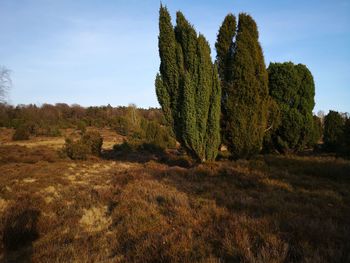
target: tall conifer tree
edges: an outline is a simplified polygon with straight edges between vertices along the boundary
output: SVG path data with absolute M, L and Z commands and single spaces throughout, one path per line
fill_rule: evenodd
M 227 55 L 229 58 L 232 51 L 232 58 L 229 59 L 229 67 L 223 77 L 228 81 L 224 85 L 224 96 L 223 100 L 225 105 L 223 112 L 223 122 L 224 140 L 234 158 L 247 158 L 259 152 L 262 147 L 263 138 L 267 123 L 268 102 L 269 98 L 268 93 L 268 77 L 265 65 L 263 53 L 259 41 L 259 36 L 257 26 L 252 17 L 246 14 L 240 14 L 235 44 L 231 42 L 232 50 L 230 48 Z M 221 53 L 221 46 L 227 47 L 229 37 L 234 36 L 233 29 L 225 30 L 226 26 L 225 21 L 219 33 L 218 42 L 216 46 L 220 57 L 224 57 Z M 225 39 L 226 44 L 220 42 L 220 35 L 226 31 L 230 32 Z M 222 59 L 218 59 L 219 64 Z M 234 24 L 233 22 L 229 23 L 226 24 Z
M 181 12 L 177 12 L 176 27 L 173 29 L 170 16 L 166 8 L 161 6 L 160 10 L 159 27 L 160 31 L 159 36 L 159 52 L 161 61 L 160 72 L 156 78 L 156 93 L 164 114 L 170 125 L 172 126 L 177 139 L 190 154 L 202 162 L 208 160 L 215 160 L 220 142 L 220 110 L 221 90 L 216 67 L 211 60 L 209 44 L 202 34 L 198 36 L 194 28 L 185 18 Z
M 227 106 L 228 94 L 227 90 L 232 79 L 233 52 L 234 44 L 234 38 L 236 34 L 236 29 L 237 25 L 235 16 L 232 14 L 228 14 L 225 18 L 220 28 L 217 36 L 217 40 L 215 45 L 217 54 L 216 58 L 216 62 L 218 69 L 222 91 L 221 110 L 221 135 L 223 143 L 226 144 L 225 140 L 227 117 Z

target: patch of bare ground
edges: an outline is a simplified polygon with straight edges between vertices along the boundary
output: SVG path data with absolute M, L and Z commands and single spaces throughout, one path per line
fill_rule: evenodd
M 328 157 L 266 156 L 247 161 L 223 161 L 201 165 L 186 166 L 180 161 L 155 159 L 147 162 L 137 162 L 137 155 L 131 161 L 94 159 L 86 161 L 73 161 L 58 158 L 53 148 L 13 146 L 0 146 L 0 261 L 7 262 L 284 262 L 350 262 L 349 228 L 350 202 L 350 161 Z

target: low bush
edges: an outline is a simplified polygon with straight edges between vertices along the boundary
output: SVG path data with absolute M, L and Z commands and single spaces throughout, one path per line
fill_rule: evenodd
M 86 160 L 87 158 L 87 156 L 90 152 L 89 146 L 83 143 L 82 142 L 81 140 L 77 141 L 73 141 L 72 139 L 68 138 L 67 138 L 65 142 L 64 151 L 66 155 L 70 158 L 74 160 Z
M 149 121 L 145 120 L 141 122 L 141 127 L 143 134 L 144 139 L 147 144 L 152 144 L 162 149 L 171 148 L 175 148 L 176 144 L 176 141 L 172 135 L 172 130 L 171 132 L 170 128 L 161 126 L 160 124 L 154 121 Z
M 88 155 L 93 155 L 98 156 L 100 155 L 103 142 L 103 139 L 101 135 L 97 132 L 88 132 L 84 134 L 83 134 L 79 140 L 74 141 L 73 139 L 69 138 L 66 139 L 63 151 L 68 157 L 74 160 L 86 160 Z
M 12 139 L 16 141 L 21 140 L 29 140 L 30 135 L 30 131 L 26 125 L 20 125 L 15 129 L 15 133 L 13 135 Z
M 123 143 L 119 144 L 115 144 L 113 147 L 113 149 L 115 152 L 126 153 L 124 154 L 132 152 L 135 150 L 134 145 L 132 145 L 126 141 L 124 139 Z
M 103 140 L 102 136 L 97 132 L 92 131 L 84 133 L 81 139 L 81 141 L 83 144 L 88 146 L 90 150 L 90 153 L 94 155 L 99 156 L 101 152 L 103 141 Z

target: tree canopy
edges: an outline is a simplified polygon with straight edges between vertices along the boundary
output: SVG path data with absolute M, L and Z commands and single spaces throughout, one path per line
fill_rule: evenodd
M 285 63 L 271 63 L 268 68 L 269 78 L 269 90 L 271 97 L 278 103 L 281 113 L 281 124 L 272 136 L 274 147 L 281 152 L 290 151 L 298 151 L 303 149 L 312 141 L 312 137 L 314 126 L 312 111 L 315 104 L 314 100 L 315 88 L 313 77 L 307 66 L 301 64 L 295 65 L 289 61 Z

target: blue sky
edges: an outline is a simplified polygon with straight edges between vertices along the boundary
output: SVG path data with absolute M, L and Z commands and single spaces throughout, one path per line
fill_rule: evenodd
M 157 44 L 159 0 L 94 0 L 0 0 L 0 64 L 12 70 L 13 88 L 8 96 L 10 104 L 47 103 L 65 102 L 69 104 L 76 103 L 86 106 L 110 104 L 114 106 L 134 103 L 141 107 L 158 106 L 154 88 L 154 79 L 159 67 L 159 61 Z M 212 48 L 212 56 L 215 56 L 214 44 L 219 26 L 227 13 L 247 12 L 254 17 L 259 27 L 261 43 L 264 51 L 266 63 L 289 61 L 306 64 L 313 73 L 316 85 L 316 105 L 314 111 L 333 109 L 344 112 L 350 112 L 350 0 L 303 0 L 250 1 L 246 0 L 212 0 L 172 1 L 162 0 L 163 4 L 167 5 L 174 19 L 176 10 L 181 10 L 198 31 L 206 36 Z

